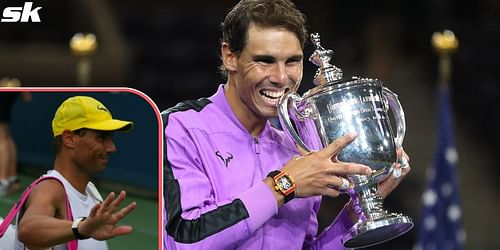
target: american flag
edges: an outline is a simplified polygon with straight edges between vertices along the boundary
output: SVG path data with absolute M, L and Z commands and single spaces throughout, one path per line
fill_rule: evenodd
M 420 228 L 414 250 L 458 250 L 463 249 L 466 237 L 465 231 L 462 224 L 462 212 L 457 185 L 456 170 L 458 159 L 458 155 L 454 144 L 452 115 L 449 94 L 449 90 L 447 85 L 439 85 L 438 96 L 438 125 L 437 146 L 433 162 L 433 166 L 429 170 L 427 176 L 428 185 L 422 197 L 423 207 L 421 213 Z

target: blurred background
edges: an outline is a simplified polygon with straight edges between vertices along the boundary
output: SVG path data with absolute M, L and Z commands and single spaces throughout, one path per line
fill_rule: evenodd
M 349 1 L 331 0 L 303 1 L 296 0 L 296 5 L 307 15 L 309 32 L 320 32 L 323 47 L 335 50 L 333 63 L 344 71 L 344 77 L 357 76 L 381 79 L 385 85 L 398 94 L 406 114 L 407 130 L 404 146 L 411 158 L 412 173 L 386 201 L 386 208 L 411 216 L 417 225 L 408 234 L 370 249 L 412 249 L 417 238 L 417 232 L 424 226 L 420 221 L 422 205 L 422 195 L 427 187 L 426 172 L 432 165 L 433 153 L 436 149 L 438 64 L 439 59 L 429 42 L 433 32 L 451 29 L 460 42 L 459 48 L 452 58 L 453 72 L 449 83 L 458 160 L 457 169 L 458 192 L 461 199 L 461 216 L 466 233 L 466 249 L 500 249 L 500 221 L 495 215 L 500 209 L 498 163 L 492 159 L 498 151 L 500 119 L 500 76 L 497 69 L 500 55 L 500 0 L 426 0 L 406 2 L 393 0 L 377 1 Z M 39 23 L 0 23 L 0 77 L 18 78 L 24 86 L 128 86 L 142 91 L 152 98 L 161 111 L 182 100 L 212 95 L 223 79 L 218 73 L 220 32 L 219 25 L 226 13 L 237 1 L 214 0 L 210 1 L 192 0 L 179 1 L 83 0 L 51 1 L 39 0 L 33 6 L 41 6 Z M 76 55 L 69 49 L 69 41 L 77 32 L 90 32 L 96 35 L 98 48 L 87 56 Z M 337 199 L 325 199 L 320 217 L 320 228 L 326 227 L 347 197 Z M 312 80 L 316 67 L 305 59 L 303 80 L 300 93 L 312 87 Z M 89 66 L 88 83 L 82 83 L 77 72 L 85 60 Z M 18 1 L 9 0 L 1 2 L 0 7 L 23 5 Z M 312 45 L 308 43 L 305 49 L 306 58 L 313 52 Z

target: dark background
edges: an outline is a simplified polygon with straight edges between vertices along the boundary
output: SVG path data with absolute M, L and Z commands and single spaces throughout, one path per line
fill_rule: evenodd
M 463 205 L 463 218 L 467 233 L 467 249 L 494 249 L 500 247 L 500 241 L 496 234 L 500 230 L 499 221 L 495 215 L 499 211 L 497 162 L 492 160 L 498 149 L 500 118 L 500 79 L 498 71 L 500 52 L 500 2 L 495 0 L 351 1 L 331 0 L 297 1 L 296 5 L 308 16 L 308 27 L 311 32 L 319 32 L 322 37 L 322 45 L 335 51 L 333 63 L 342 69 L 347 77 L 355 75 L 380 79 L 392 90 L 399 94 L 408 123 L 405 147 L 411 157 L 412 173 L 405 181 L 386 201 L 387 209 L 408 214 L 418 224 L 421 195 L 425 186 L 425 170 L 430 166 L 435 145 L 437 69 L 438 59 L 431 46 L 430 39 L 433 32 L 451 29 L 459 39 L 460 47 L 452 58 L 454 68 L 450 84 L 455 120 L 455 131 L 460 162 L 458 176 Z M 223 80 L 217 70 L 219 63 L 219 25 L 228 10 L 236 1 L 205 1 L 187 0 L 183 1 L 79 0 L 58 1 L 36 0 L 34 6 L 43 6 L 39 12 L 42 22 L 23 24 L 0 23 L 0 77 L 19 78 L 24 86 L 76 86 L 76 64 L 79 59 L 72 55 L 68 47 L 69 40 L 76 32 L 91 32 L 96 34 L 99 44 L 98 50 L 92 57 L 92 86 L 128 86 L 143 91 L 155 101 L 161 111 L 182 100 L 211 95 Z M 411 249 L 417 229 L 407 235 L 372 249 Z M 321 227 L 327 225 L 341 204 L 342 199 L 327 199 L 322 214 Z M 300 93 L 312 86 L 311 81 L 316 67 L 304 60 L 304 78 Z M 0 7 L 23 5 L 18 1 L 2 1 Z M 311 44 L 307 44 L 305 50 L 306 57 L 312 53 Z

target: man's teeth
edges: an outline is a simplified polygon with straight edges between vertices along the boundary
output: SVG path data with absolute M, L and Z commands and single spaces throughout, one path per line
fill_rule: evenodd
M 279 98 L 284 94 L 285 90 L 277 91 L 262 90 L 261 93 L 263 95 L 266 97 L 270 98 L 275 99 Z

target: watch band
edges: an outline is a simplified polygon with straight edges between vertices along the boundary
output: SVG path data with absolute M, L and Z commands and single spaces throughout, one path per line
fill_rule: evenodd
M 270 172 L 267 176 L 272 178 L 274 182 L 274 189 L 284 195 L 284 203 L 288 202 L 294 198 L 294 192 L 296 187 L 294 183 L 292 178 L 285 172 L 277 170 L 275 170 Z M 283 187 L 281 183 L 278 180 L 282 178 L 286 178 L 289 182 L 291 187 L 287 188 Z
M 85 217 L 81 217 L 74 221 L 73 220 L 72 226 L 72 230 L 74 235 L 76 239 L 80 240 L 89 239 L 90 237 L 91 236 L 86 236 L 79 233 L 78 228 L 79 223 L 85 220 L 87 218 Z

